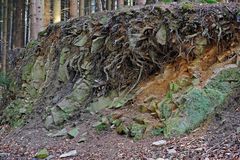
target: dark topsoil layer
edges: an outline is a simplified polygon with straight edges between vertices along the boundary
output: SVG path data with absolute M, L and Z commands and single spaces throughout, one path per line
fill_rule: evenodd
M 5 128 L 5 132 L 1 132 L 0 139 L 0 153 L 10 153 L 9 157 L 2 157 L 2 159 L 31 159 L 38 150 L 45 147 L 50 153 L 56 157 L 52 159 L 58 159 L 59 155 L 65 152 L 76 149 L 79 155 L 71 158 L 84 160 L 87 159 L 95 159 L 97 160 L 104 159 L 108 160 L 123 159 L 129 160 L 130 159 L 138 160 L 163 158 L 174 159 L 225 159 L 240 159 L 240 101 L 240 91 L 231 97 L 228 104 L 222 107 L 211 119 L 198 129 L 188 135 L 181 137 L 166 139 L 162 136 L 154 137 L 149 137 L 143 140 L 137 141 L 118 135 L 113 131 L 110 130 L 98 133 L 91 127 L 94 122 L 96 122 L 96 116 L 86 115 L 85 120 L 80 123 L 76 124 L 79 129 L 80 133 L 87 132 L 87 138 L 86 142 L 78 143 L 79 137 L 72 139 L 68 139 L 67 137 L 57 138 L 51 138 L 45 135 L 48 133 L 40 123 L 36 121 L 29 124 L 24 127 L 8 133 L 6 125 Z M 160 146 L 153 146 L 152 142 L 163 139 L 167 140 L 167 144 Z

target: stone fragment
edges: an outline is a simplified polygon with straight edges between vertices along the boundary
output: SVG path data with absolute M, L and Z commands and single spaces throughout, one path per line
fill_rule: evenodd
M 68 132 L 68 136 L 71 138 L 75 138 L 79 133 L 78 128 L 74 128 Z
M 176 154 L 178 152 L 174 149 L 168 149 L 167 152 L 168 150 L 168 154 Z
M 40 150 L 36 153 L 35 158 L 43 159 L 47 158 L 49 154 L 46 148 Z
M 157 146 L 161 146 L 167 144 L 167 141 L 165 140 L 162 140 L 154 142 L 153 141 L 152 145 Z
M 65 158 L 70 157 L 77 156 L 77 151 L 75 150 L 71 150 L 73 151 L 70 151 L 61 155 L 60 154 L 60 158 Z
M 167 33 L 165 25 L 162 25 L 158 32 L 157 31 L 156 36 L 157 42 L 161 44 L 162 45 L 166 45 L 167 37 Z
M 62 123 L 66 120 L 67 116 L 66 113 L 62 111 L 62 110 L 57 107 L 53 107 L 51 110 L 51 112 L 53 119 L 55 125 L 59 125 L 64 124 Z

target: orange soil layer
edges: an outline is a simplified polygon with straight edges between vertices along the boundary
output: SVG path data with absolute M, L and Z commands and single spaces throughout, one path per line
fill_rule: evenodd
M 166 94 L 169 88 L 169 84 L 178 80 L 184 79 L 191 83 L 194 77 L 200 80 L 199 81 L 198 86 L 203 87 L 208 79 L 213 76 L 216 70 L 223 67 L 228 64 L 236 64 L 237 59 L 237 55 L 235 51 L 240 49 L 240 46 L 236 46 L 226 51 L 218 52 L 218 48 L 215 46 L 205 50 L 207 52 L 195 60 L 187 62 L 186 58 L 178 57 L 174 63 L 167 65 L 165 69 L 163 74 L 154 75 L 147 80 L 139 84 L 140 92 L 135 100 L 139 104 L 146 102 L 150 98 L 154 98 L 159 99 L 163 98 Z

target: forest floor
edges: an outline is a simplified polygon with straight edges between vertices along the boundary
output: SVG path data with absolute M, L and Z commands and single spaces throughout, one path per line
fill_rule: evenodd
M 90 115 L 86 114 L 81 118 L 86 120 L 74 124 L 79 130 L 80 135 L 84 134 L 86 139 L 79 143 L 80 136 L 70 139 L 66 137 L 56 137 L 54 138 L 47 136 L 48 132 L 37 118 L 32 122 L 22 128 L 11 131 L 8 126 L 0 126 L 1 130 L 0 135 L 0 159 L 32 159 L 39 149 L 46 148 L 53 159 L 60 159 L 59 156 L 64 153 L 73 150 L 77 150 L 77 155 L 65 159 L 88 160 L 86 159 L 99 160 L 138 160 L 171 159 L 202 159 L 206 160 L 211 159 L 231 159 L 235 160 L 240 159 L 240 93 L 238 90 L 238 93 L 232 96 L 229 101 L 206 122 L 200 127 L 187 135 L 168 139 L 162 136 L 148 137 L 142 140 L 134 141 L 132 139 L 125 136 L 118 135 L 115 131 L 110 129 L 99 133 L 91 125 L 96 122 L 96 115 Z M 160 140 L 164 140 L 167 142 L 158 146 L 154 146 L 152 143 Z M 72 126 L 69 125 L 65 128 L 72 127 Z

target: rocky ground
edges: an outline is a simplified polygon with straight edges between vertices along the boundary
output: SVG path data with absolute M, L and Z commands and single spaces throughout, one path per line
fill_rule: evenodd
M 162 136 L 149 137 L 145 139 L 137 141 L 134 141 L 130 138 L 116 134 L 114 130 L 109 130 L 101 132 L 97 132 L 90 126 L 96 121 L 95 115 L 88 117 L 87 121 L 76 123 L 76 126 L 79 130 L 79 135 L 72 139 L 71 139 L 66 136 L 52 138 L 46 135 L 49 134 L 44 128 L 42 124 L 37 122 L 37 121 L 30 123 L 24 127 L 13 131 L 9 131 L 7 126 L 1 126 L 0 159 L 32 159 L 40 148 L 46 148 L 53 159 L 60 159 L 59 156 L 64 153 L 72 150 L 76 150 L 78 154 L 65 159 L 79 159 L 83 160 L 92 159 L 97 160 L 101 159 L 112 160 L 124 159 L 129 160 L 136 160 L 169 159 L 230 159 L 235 160 L 240 159 L 240 92 L 232 96 L 230 101 L 221 109 L 207 122 L 204 125 L 185 136 L 167 139 Z M 158 142 L 160 143 L 153 145 L 153 142 Z M 69 128 L 73 126 L 68 126 L 65 128 Z
M 54 159 L 94 159 L 118 160 L 204 159 L 240 159 L 240 92 L 232 93 L 240 88 L 240 73 L 239 22 L 235 20 L 238 16 L 239 4 L 203 5 L 185 3 L 180 5 L 156 6 L 149 6 L 117 12 L 112 12 L 72 20 L 65 23 L 49 26 L 47 30 L 39 34 L 39 39 L 30 43 L 20 55 L 12 74 L 13 82 L 6 88 L 15 96 L 8 96 L 10 104 L 4 107 L 0 106 L 0 124 L 5 124 L 0 127 L 0 159 L 35 159 L 39 158 Z M 181 137 L 167 138 L 162 135 L 168 136 L 177 135 L 186 135 Z

